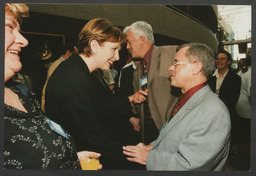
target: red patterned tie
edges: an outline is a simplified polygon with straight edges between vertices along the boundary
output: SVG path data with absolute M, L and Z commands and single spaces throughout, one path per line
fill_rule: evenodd
M 172 111 L 170 118 L 169 117 L 168 122 L 172 119 L 179 110 L 180 108 L 180 98 L 175 105 Z

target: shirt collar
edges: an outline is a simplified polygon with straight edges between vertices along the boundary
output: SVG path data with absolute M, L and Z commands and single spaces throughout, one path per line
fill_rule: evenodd
M 193 95 L 202 88 L 206 85 L 207 85 L 206 81 L 205 83 L 200 84 L 189 89 L 185 94 L 181 94 L 180 99 L 180 104 L 183 105 L 189 100 L 192 95 Z
M 136 65 L 135 65 L 134 61 L 130 61 L 132 62 L 125 64 L 127 65 L 124 65 L 122 69 L 126 68 L 132 65 L 133 68 L 136 69 Z
M 220 77 L 218 73 L 218 68 L 217 68 L 214 73 L 213 76 L 216 76 L 216 78 L 220 78 Z M 229 68 L 228 68 L 225 73 L 222 77 L 222 78 L 226 78 L 225 77 L 227 74 L 229 70 Z
M 153 49 L 153 45 L 151 45 L 150 49 L 149 49 L 143 58 L 146 62 L 147 64 L 148 65 L 149 65 L 151 56 L 152 54 Z

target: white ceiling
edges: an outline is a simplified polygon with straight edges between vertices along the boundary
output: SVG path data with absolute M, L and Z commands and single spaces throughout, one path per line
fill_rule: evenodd
M 229 40 L 233 39 L 236 40 L 241 40 L 250 39 L 251 37 L 251 6 L 249 5 L 217 5 L 218 13 L 218 19 L 220 26 L 222 26 L 229 35 Z M 233 34 L 235 35 L 232 39 L 231 35 Z

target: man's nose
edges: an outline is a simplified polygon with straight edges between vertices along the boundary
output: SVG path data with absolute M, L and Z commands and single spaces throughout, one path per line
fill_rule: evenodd
M 168 72 L 172 72 L 174 68 L 174 65 L 171 65 L 168 70 L 170 71 Z

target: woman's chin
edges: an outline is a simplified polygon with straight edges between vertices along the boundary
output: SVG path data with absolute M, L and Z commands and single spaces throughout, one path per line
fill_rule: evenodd
M 106 71 L 110 69 L 110 66 L 105 66 L 101 68 L 101 70 Z

